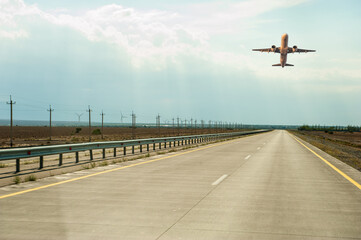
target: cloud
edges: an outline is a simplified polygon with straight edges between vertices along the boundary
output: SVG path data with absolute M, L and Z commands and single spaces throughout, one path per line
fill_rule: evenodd
M 0 0 L 0 38 L 22 38 L 27 37 L 31 34 L 19 23 L 22 17 L 38 18 L 59 26 L 66 26 L 81 33 L 90 41 L 103 42 L 117 46 L 125 50 L 130 58 L 134 66 L 150 65 L 157 69 L 162 69 L 169 62 L 178 63 L 180 58 L 192 56 L 212 63 L 229 64 L 246 59 L 229 52 L 214 51 L 210 45 L 209 40 L 214 32 L 208 29 L 216 29 L 216 27 L 227 29 L 224 25 L 225 21 L 234 23 L 227 26 L 239 25 L 238 18 L 248 18 L 271 10 L 278 7 L 285 7 L 301 3 L 306 0 L 289 1 L 281 0 L 274 0 L 271 5 L 267 0 L 251 0 L 238 3 L 226 3 L 219 1 L 214 3 L 194 4 L 189 5 L 187 10 L 199 12 L 191 16 L 183 15 L 176 12 L 154 10 L 142 11 L 113 4 L 103 6 L 78 15 L 72 15 L 63 10 L 59 11 L 46 12 L 33 5 L 27 5 L 21 0 Z M 205 27 L 205 23 L 209 24 L 209 28 Z M 234 67 L 239 68 L 238 63 Z

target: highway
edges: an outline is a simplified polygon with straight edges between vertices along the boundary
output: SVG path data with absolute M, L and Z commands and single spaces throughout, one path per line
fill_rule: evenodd
M 97 168 L 23 184 L 20 186 L 0 188 L 0 239 L 170 239 L 347 239 L 361 239 L 361 173 L 307 144 L 303 145 L 287 132 L 279 130 L 168 154 L 102 168 Z M 336 166 L 336 170 L 329 166 L 325 161 Z

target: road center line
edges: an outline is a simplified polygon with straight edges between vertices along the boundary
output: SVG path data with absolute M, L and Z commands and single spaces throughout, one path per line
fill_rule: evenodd
M 245 160 L 249 159 L 251 156 L 252 155 L 249 155 L 245 157 Z
M 214 182 L 212 184 L 213 186 L 217 185 L 223 181 L 227 176 L 228 178 L 228 175 L 224 175 L 222 176 Z

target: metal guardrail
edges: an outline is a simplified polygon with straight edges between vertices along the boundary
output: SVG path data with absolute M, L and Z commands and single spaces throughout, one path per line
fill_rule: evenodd
M 159 144 L 159 149 L 161 149 L 161 145 L 164 144 L 164 148 L 170 147 L 173 145 L 175 147 L 177 142 L 177 146 L 212 141 L 219 139 L 266 132 L 270 130 L 255 130 L 257 131 L 237 132 L 229 133 L 211 134 L 199 135 L 183 136 L 160 138 L 141 139 L 121 141 L 94 142 L 88 143 L 72 144 L 56 145 L 36 147 L 30 147 L 0 150 L 0 161 L 16 159 L 16 172 L 20 172 L 20 159 L 35 157 L 40 157 L 39 165 L 39 169 L 43 168 L 44 156 L 59 154 L 59 166 L 62 166 L 63 154 L 68 153 L 75 153 L 75 162 L 79 163 L 79 152 L 86 151 L 90 151 L 90 160 L 93 160 L 93 150 L 98 149 L 103 149 L 103 158 L 105 158 L 105 150 L 111 148 L 115 149 L 114 150 L 113 156 L 116 157 L 116 149 L 123 147 L 123 154 L 126 155 L 126 147 L 132 147 L 132 152 L 134 155 L 134 147 L 140 145 L 140 153 L 144 150 L 141 148 L 145 145 L 148 152 L 151 144 L 153 145 L 153 150 L 157 149 L 155 144 Z

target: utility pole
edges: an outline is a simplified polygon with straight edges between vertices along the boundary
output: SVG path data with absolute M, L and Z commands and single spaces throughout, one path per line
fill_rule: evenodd
M 191 131 L 191 134 L 193 134 L 193 118 L 191 118 L 190 122 L 191 126 L 190 124 Z
M 101 137 L 103 140 L 103 133 L 104 119 L 104 115 L 106 114 L 103 113 L 103 109 L 101 114 L 100 114 L 102 117 L 102 124 Z
M 10 96 L 10 102 L 8 102 L 6 103 L 10 105 L 10 147 L 13 147 L 13 105 L 17 103 L 16 102 L 12 100 L 11 94 Z
M 158 137 L 160 137 L 160 116 L 159 113 L 156 117 L 156 124 L 158 131 Z
M 89 142 L 91 142 L 91 114 L 92 110 L 90 109 L 90 105 L 88 105 L 88 110 L 85 111 L 89 113 Z
M 195 120 L 194 128 L 195 130 L 194 131 L 196 135 L 197 133 L 197 120 Z
M 51 108 L 51 105 L 49 105 L 49 109 L 46 110 L 49 111 L 50 115 L 50 121 L 49 128 L 50 142 L 52 139 L 52 112 L 55 110 Z
M 172 123 L 173 133 L 173 137 L 175 134 L 175 120 L 176 119 L 172 118 Z
M 179 120 L 180 120 L 178 116 L 177 118 L 177 123 L 178 137 L 180 135 L 180 131 L 179 126 L 180 126 L 179 123 L 180 125 Z
M 83 113 L 80 114 L 76 113 L 76 114 L 78 117 L 78 121 L 80 124 L 81 115 L 82 117 Z
M 132 138 L 135 139 L 135 135 L 136 123 L 136 116 L 132 110 L 132 116 L 131 114 L 132 118 Z
M 128 117 L 126 117 L 126 116 L 122 114 L 122 111 L 121 114 L 121 124 L 123 124 L 123 119 Z

